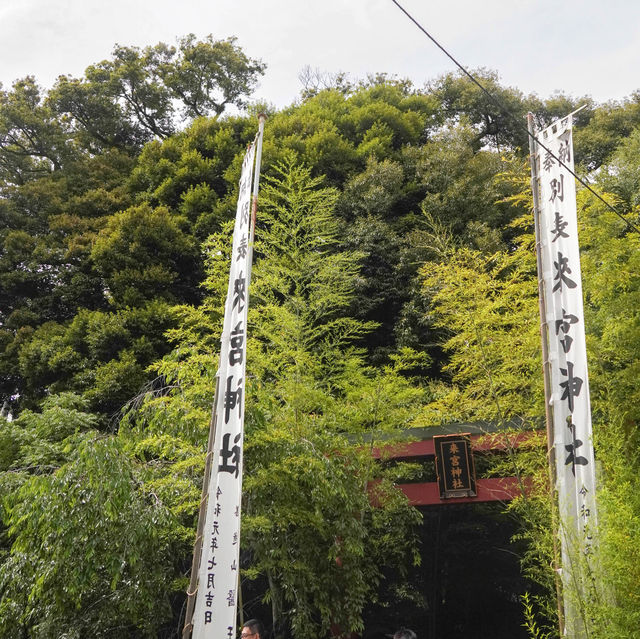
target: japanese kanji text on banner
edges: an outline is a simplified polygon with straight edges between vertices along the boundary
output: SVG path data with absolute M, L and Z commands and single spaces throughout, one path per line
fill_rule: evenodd
M 202 544 L 192 636 L 196 639 L 221 639 L 235 636 L 239 561 L 244 401 L 246 350 L 246 335 L 249 275 L 251 270 L 252 186 L 255 144 L 247 151 L 243 164 L 234 232 L 229 284 L 226 303 L 219 364 L 214 447 Z
M 596 520 L 594 459 L 588 378 L 576 205 L 575 181 L 573 174 L 572 117 L 568 116 L 541 132 L 539 138 L 548 151 L 538 146 L 535 159 L 538 178 L 539 228 L 550 367 L 550 399 L 553 415 L 553 451 L 561 526 L 563 580 L 566 586 L 577 577 L 571 572 L 578 562 L 589 563 L 592 554 Z M 574 626 L 570 632 L 580 637 L 580 629 Z M 572 625 L 568 614 L 567 625 Z

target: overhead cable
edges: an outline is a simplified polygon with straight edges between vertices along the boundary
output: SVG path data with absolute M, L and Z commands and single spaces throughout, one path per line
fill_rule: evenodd
M 500 111 L 515 123 L 518 128 L 526 132 L 527 136 L 533 139 L 537 145 L 543 149 L 564 168 L 582 185 L 623 221 L 628 227 L 640 234 L 640 229 L 628 220 L 613 206 L 608 202 L 587 183 L 584 179 L 579 176 L 520 122 L 519 118 L 512 113 L 461 64 L 396 0 L 391 0 L 418 28 L 421 32 L 429 38 L 463 73 L 483 92 Z

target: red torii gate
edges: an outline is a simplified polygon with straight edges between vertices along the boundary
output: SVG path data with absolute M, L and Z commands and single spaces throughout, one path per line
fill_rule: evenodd
M 514 423 L 508 423 L 505 427 L 490 422 L 450 424 L 436 427 L 415 428 L 404 431 L 404 436 L 410 441 L 379 446 L 373 449 L 372 455 L 376 458 L 403 460 L 426 458 L 435 459 L 435 447 L 433 437 L 441 435 L 470 434 L 473 453 L 512 450 L 531 440 L 537 431 L 527 430 L 513 431 Z M 425 482 L 397 484 L 398 488 L 405 494 L 412 506 L 427 506 L 443 504 L 455 504 L 497 501 L 508 501 L 521 494 L 521 487 L 527 484 L 526 478 L 511 477 L 476 478 L 477 496 L 469 497 L 441 498 L 437 482 Z
M 434 436 L 469 434 L 473 453 L 515 450 L 520 446 L 533 440 L 539 431 L 522 429 L 522 424 L 511 422 L 501 425 L 490 422 L 474 422 L 449 424 L 443 426 L 407 429 L 403 432 L 403 436 L 407 441 L 388 444 L 381 443 L 372 449 L 372 457 L 383 460 L 411 460 L 428 458 L 435 461 L 435 451 Z M 496 478 L 476 478 L 476 486 L 477 496 L 441 498 L 438 482 L 397 483 L 396 485 L 407 497 L 411 506 L 453 505 L 478 502 L 508 501 L 521 494 L 521 487 L 527 488 L 528 478 L 511 477 Z M 340 629 L 336 626 L 331 627 L 331 636 L 340 636 Z M 359 635 L 353 633 L 350 639 L 358 639 Z M 544 445 L 547 439 L 541 439 L 540 445 Z

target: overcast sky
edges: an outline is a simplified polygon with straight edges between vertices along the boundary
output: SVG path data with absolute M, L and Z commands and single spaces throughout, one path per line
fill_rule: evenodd
M 235 35 L 246 53 L 267 63 L 268 69 L 254 97 L 282 107 L 294 101 L 300 92 L 299 72 L 304 65 L 330 72 L 343 71 L 358 79 L 370 72 L 385 72 L 409 78 L 418 86 L 456 67 L 388 0 L 0 0 L 0 80 L 7 89 L 14 79 L 30 74 L 48 88 L 59 74 L 80 76 L 88 65 L 109 57 L 114 44 L 144 46 L 162 41 L 175 44 L 176 38 L 191 32 L 202 38 L 210 33 L 217 39 Z M 400 0 L 401 4 L 467 68 L 487 67 L 498 72 L 504 84 L 544 98 L 559 90 L 574 96 L 590 95 L 599 102 L 624 98 L 640 87 L 640 1 L 633 0 Z

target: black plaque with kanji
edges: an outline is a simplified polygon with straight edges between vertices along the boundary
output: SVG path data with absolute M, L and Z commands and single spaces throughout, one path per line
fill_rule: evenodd
M 461 497 L 477 497 L 475 470 L 470 438 L 468 434 L 433 436 L 436 459 L 436 467 L 440 497 L 443 499 Z

